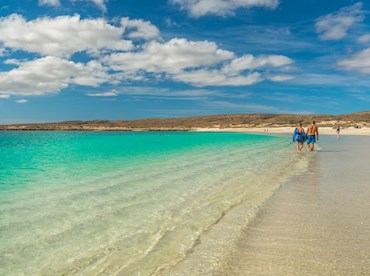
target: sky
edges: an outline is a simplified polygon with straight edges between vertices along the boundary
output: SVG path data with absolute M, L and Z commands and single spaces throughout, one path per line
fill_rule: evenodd
M 274 0 L 44 0 L 0 0 L 0 124 L 43 122 L 72 120 L 164 118 L 219 114 L 259 113 L 340 114 L 370 110 L 370 5 L 369 1 Z

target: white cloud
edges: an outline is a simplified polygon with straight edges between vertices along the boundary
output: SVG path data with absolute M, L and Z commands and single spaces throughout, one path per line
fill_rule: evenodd
M 191 99 L 189 100 L 195 99 L 204 98 L 212 96 L 231 96 L 216 90 L 199 89 L 179 90 L 170 89 L 166 88 L 152 87 L 128 86 L 119 90 L 120 91 L 114 90 L 108 92 L 96 93 L 87 93 L 86 96 L 97 97 L 112 97 L 120 95 L 127 95 L 134 96 L 136 99 L 144 97 L 146 98 L 150 97 L 161 98 L 172 98 Z
M 199 89 L 181 90 L 177 90 L 165 88 L 151 87 L 142 87 L 132 86 L 130 87 L 126 87 L 121 90 L 120 94 L 128 95 L 141 96 L 148 96 L 179 97 L 183 98 L 188 97 L 196 98 L 196 97 L 219 96 L 225 96 L 225 93 L 215 90 Z
M 205 41 L 191 41 L 176 38 L 165 43 L 161 43 L 156 41 L 152 41 L 144 45 L 140 51 L 123 53 L 114 53 L 102 59 L 102 61 L 115 71 L 121 72 L 121 78 L 126 79 L 145 79 L 147 73 L 153 74 L 160 77 L 161 79 L 166 78 L 191 84 L 195 86 L 242 86 L 251 85 L 264 79 L 261 71 L 283 67 L 293 63 L 293 60 L 285 56 L 277 55 L 261 56 L 246 55 L 236 59 L 234 53 L 224 50 L 218 48 L 216 43 Z M 287 76 L 284 77 L 271 77 L 275 81 L 281 81 L 288 80 Z
M 142 20 L 143 19 L 131 19 L 131 20 L 127 17 L 125 17 L 121 19 L 121 24 L 125 31 L 128 31 L 128 37 L 131 39 L 140 39 L 140 38 L 148 40 L 157 38 L 160 34 L 160 32 L 157 27 L 150 23 L 150 22 Z
M 280 55 L 267 55 L 255 56 L 248 54 L 237 58 L 233 52 L 221 49 L 216 43 L 208 41 L 192 41 L 182 38 L 174 38 L 164 43 L 160 37 L 160 31 L 147 20 L 123 18 L 119 21 L 120 26 L 111 25 L 104 19 L 81 19 L 79 15 L 70 16 L 44 17 L 29 21 L 16 13 L 7 17 L 0 18 L 0 45 L 4 45 L 6 51 L 19 50 L 40 54 L 45 57 L 29 61 L 13 59 L 4 60 L 5 64 L 13 65 L 14 69 L 0 73 L 0 95 L 43 95 L 47 93 L 57 93 L 71 85 L 79 85 L 96 87 L 105 82 L 116 84 L 124 82 L 153 80 L 153 78 L 183 82 L 196 86 L 246 86 L 268 79 L 275 81 L 285 81 L 292 78 L 281 74 L 283 70 L 293 63 L 293 59 Z M 99 53 L 100 59 L 91 61 L 85 64 L 66 60 L 75 52 L 85 52 L 90 53 L 92 58 L 96 58 Z M 115 91 L 100 93 L 88 93 L 88 96 L 105 97 L 118 95 Z M 134 47 L 132 41 L 122 39 L 126 37 L 133 39 L 142 39 L 150 41 L 141 41 Z
M 359 37 L 358 37 L 357 41 L 360 43 L 366 44 L 370 42 L 370 34 L 366 34 L 361 36 Z
M 95 93 L 89 93 L 85 94 L 88 96 L 95 97 L 110 97 L 117 96 L 117 93 L 114 91 L 109 91 L 111 92 Z
M 23 62 L 16 68 L 6 72 L 0 72 L 0 95 L 43 95 L 49 93 L 56 93 L 72 84 L 91 86 L 96 87 L 105 82 L 110 81 L 111 77 L 105 72 L 105 68 L 96 61 L 91 61 L 86 64 L 73 62 L 55 57 L 46 57 L 29 61 Z
M 358 76 L 353 76 L 346 74 L 339 74 L 336 72 L 325 73 L 321 73 L 301 72 L 303 73 L 294 75 L 294 79 L 291 80 L 291 83 L 301 85 L 315 87 L 321 87 L 319 88 L 326 87 L 345 87 L 349 89 L 353 88 L 354 83 L 359 86 L 368 87 L 370 86 L 370 82 L 365 78 L 358 78 Z
M 201 87 L 204 86 L 245 86 L 254 84 L 258 82 L 262 81 L 261 74 L 257 72 L 252 73 L 245 75 L 229 76 L 218 70 L 211 70 L 202 69 L 198 70 L 182 72 L 173 76 L 174 79 L 184 82 L 192 84 L 192 85 Z
M 91 0 L 94 4 L 98 6 L 102 11 L 106 11 L 106 6 L 105 4 L 106 0 Z M 90 0 L 86 0 L 88 1 Z
M 29 101 L 25 99 L 18 99 L 20 100 L 16 100 L 15 102 L 21 104 L 26 103 Z
M 355 24 L 363 21 L 365 17 L 364 16 L 364 11 L 362 10 L 363 4 L 359 2 L 351 6 L 345 7 L 341 9 L 337 12 L 326 15 L 319 18 L 316 23 L 316 30 L 319 35 L 320 39 L 325 40 L 338 40 L 344 38 L 347 34 L 349 28 Z
M 233 75 L 238 74 L 242 71 L 255 69 L 263 67 L 279 67 L 291 64 L 293 63 L 293 60 L 285 56 L 279 55 L 261 56 L 257 57 L 250 55 L 245 55 L 239 58 L 234 59 L 228 64 L 224 66 L 222 70 L 229 75 Z
M 9 65 L 18 65 L 22 64 L 22 61 L 21 60 L 13 59 L 8 59 L 6 60 L 2 63 Z
M 275 106 L 269 106 L 257 104 L 249 103 L 246 104 L 242 103 L 238 103 L 226 101 L 208 101 L 204 103 L 204 105 L 213 108 L 217 108 L 228 109 L 233 110 L 234 113 L 236 110 L 240 110 L 240 112 L 249 113 L 253 112 L 254 113 L 274 113 L 307 114 L 312 114 L 312 112 L 308 112 L 300 110 L 300 111 L 295 110 L 295 111 L 285 109 L 281 109 Z
M 196 17 L 205 16 L 203 15 L 212 14 L 222 16 L 232 15 L 236 9 L 243 8 L 262 7 L 274 9 L 278 6 L 279 2 L 278 0 L 170 0 L 171 3 L 179 5 L 181 9 L 183 9 L 189 12 L 191 16 Z
M 0 92 L 0 99 L 6 99 L 10 97 L 10 95 L 5 94 L 1 94 Z
M 168 17 L 164 19 L 164 24 L 168 27 L 179 27 L 180 25 L 175 22 L 175 21 Z
M 80 1 L 91 2 L 93 3 L 103 11 L 105 12 L 106 10 L 106 6 L 105 4 L 106 0 L 70 0 L 73 2 Z M 60 0 L 39 0 L 39 5 L 44 5 L 48 6 L 57 7 L 61 6 Z
M 64 57 L 72 55 L 73 53 L 85 51 L 90 52 L 98 52 L 104 50 L 118 50 L 125 51 L 133 48 L 132 42 L 127 40 L 121 40 L 125 28 L 112 26 L 104 19 L 100 18 L 94 19 L 80 19 L 80 15 L 68 16 L 61 16 L 53 18 L 48 17 L 44 17 L 29 21 L 27 21 L 21 15 L 15 14 L 0 19 L 0 42 L 6 47 L 18 50 L 23 50 L 29 52 L 38 53 L 42 55 L 50 55 Z
M 273 76 L 269 76 L 268 79 L 275 82 L 283 82 L 291 80 L 295 77 L 287 75 L 275 75 Z
M 352 71 L 356 71 L 361 73 L 370 74 L 370 48 L 368 48 L 364 50 L 357 53 L 346 59 L 340 60 L 337 64 L 342 68 L 346 70 Z
M 138 71 L 143 71 L 151 73 L 169 73 L 171 74 L 178 73 L 187 68 L 195 68 L 205 66 L 211 66 L 230 59 L 234 57 L 233 53 L 229 51 L 219 49 L 214 42 L 202 41 L 190 41 L 183 39 L 176 38 L 165 43 L 161 43 L 154 41 L 148 43 L 144 45 L 142 51 L 138 52 L 120 53 L 115 53 L 103 59 L 103 61 L 110 65 L 114 70 L 134 73 Z
M 60 1 L 58 0 L 39 0 L 39 5 L 43 5 L 52 6 L 56 7 L 61 5 Z

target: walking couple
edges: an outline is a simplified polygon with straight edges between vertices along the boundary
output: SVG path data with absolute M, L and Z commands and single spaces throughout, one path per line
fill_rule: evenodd
M 303 149 L 303 145 L 307 140 L 308 150 L 309 151 L 313 151 L 314 149 L 314 145 L 319 138 L 318 128 L 315 123 L 315 121 L 312 121 L 310 125 L 309 125 L 307 129 L 307 134 L 302 126 L 302 122 L 298 123 L 297 126 L 294 131 L 293 138 L 293 142 L 296 142 L 297 147 L 297 151 L 299 152 Z

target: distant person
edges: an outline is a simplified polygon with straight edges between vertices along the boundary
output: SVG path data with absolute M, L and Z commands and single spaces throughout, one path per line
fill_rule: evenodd
M 304 129 L 301 122 L 297 124 L 297 126 L 294 131 L 293 136 L 293 142 L 296 142 L 297 150 L 299 152 L 302 150 L 304 142 L 305 142 L 307 137 L 305 133 Z
M 340 126 L 337 126 L 336 132 L 337 134 L 337 138 L 339 138 L 340 132 Z
M 314 144 L 315 144 L 318 139 L 319 141 L 319 135 L 318 128 L 316 125 L 314 119 L 311 124 L 308 126 L 307 131 L 307 139 L 308 151 L 313 151 L 314 149 Z

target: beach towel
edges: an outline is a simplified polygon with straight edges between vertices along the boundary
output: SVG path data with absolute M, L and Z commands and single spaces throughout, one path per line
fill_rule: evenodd
M 306 142 L 307 138 L 307 134 L 306 136 L 305 132 L 298 132 L 298 128 L 295 128 L 293 135 L 293 142 L 298 142 L 302 143 Z

